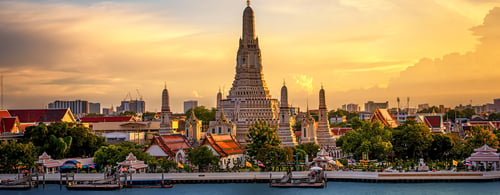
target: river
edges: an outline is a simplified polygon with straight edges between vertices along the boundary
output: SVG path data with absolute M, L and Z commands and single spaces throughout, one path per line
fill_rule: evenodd
M 74 191 L 68 192 L 64 186 L 60 190 L 60 186 L 55 184 L 47 185 L 44 190 L 41 186 L 37 189 L 13 191 L 9 190 L 4 191 L 0 190 L 0 195 L 68 195 L 66 194 L 77 195 L 89 194 L 96 195 L 137 195 L 141 194 L 154 195 L 177 194 L 175 195 L 190 194 L 208 194 L 212 195 L 219 194 L 242 195 L 255 195 L 284 194 L 288 195 L 301 194 L 319 195 L 326 194 L 361 194 L 366 195 L 373 194 L 377 195 L 388 194 L 450 194 L 456 195 L 457 194 L 500 194 L 500 182 L 456 183 L 369 183 L 347 182 L 328 182 L 327 187 L 323 189 L 308 189 L 286 188 L 270 188 L 266 183 L 237 183 L 215 184 L 176 184 L 173 188 L 165 189 L 124 189 L 116 191 Z

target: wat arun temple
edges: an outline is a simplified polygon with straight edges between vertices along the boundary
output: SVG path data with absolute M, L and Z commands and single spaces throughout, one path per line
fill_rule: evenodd
M 229 93 L 224 100 L 220 91 L 217 95 L 217 107 L 216 119 L 206 133 L 217 133 L 215 126 L 219 126 L 218 129 L 226 129 L 225 132 L 235 135 L 238 142 L 245 145 L 249 127 L 259 121 L 265 121 L 269 124 L 277 127 L 277 133 L 280 137 L 283 146 L 293 146 L 298 144 L 295 134 L 292 127 L 296 120 L 302 123 L 306 120 L 307 124 L 301 125 L 308 128 L 303 130 L 309 132 L 303 140 L 306 142 L 314 142 L 323 146 L 331 145 L 335 144 L 328 122 L 325 100 L 325 93 L 323 87 L 320 92 L 319 119 L 317 123 L 311 119 L 309 113 L 301 117 L 309 120 L 298 119 L 291 115 L 288 99 L 287 88 L 283 82 L 280 101 L 278 99 L 272 98 L 264 78 L 261 51 L 259 45 L 259 40 L 256 36 L 255 27 L 254 11 L 250 6 L 250 1 L 247 1 L 247 6 L 244 10 L 243 15 L 242 35 L 239 41 L 239 47 L 236 58 L 236 74 Z M 167 120 L 162 120 L 163 128 L 160 128 L 160 134 L 172 131 L 164 127 L 171 125 Z M 168 97 L 163 102 L 163 107 L 168 108 Z M 167 109 L 161 109 L 166 111 L 161 119 L 168 118 Z M 237 131 L 231 130 L 233 126 Z M 228 123 L 221 127 L 224 123 Z

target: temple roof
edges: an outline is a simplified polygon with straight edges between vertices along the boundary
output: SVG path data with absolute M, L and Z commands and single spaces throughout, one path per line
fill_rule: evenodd
M 105 117 L 84 117 L 80 118 L 80 121 L 83 122 L 88 123 L 107 122 L 128 122 L 135 121 L 133 116 L 107 116 Z
M 159 136 L 155 136 L 152 141 L 153 142 L 149 145 L 157 145 L 167 154 L 172 157 L 173 156 L 180 150 L 188 149 L 192 148 L 192 147 L 187 140 L 186 137 L 181 134 L 168 134 L 170 135 Z
M 241 145 L 237 142 L 235 137 L 229 134 L 222 135 L 220 134 L 210 134 L 209 132 L 202 143 L 202 145 L 208 145 L 212 147 L 219 155 L 223 157 L 228 156 L 234 154 L 241 154 L 245 153 L 245 151 Z
M 67 109 L 22 109 L 8 110 L 8 111 L 12 116 L 16 116 L 19 118 L 20 122 L 24 123 L 37 122 L 37 123 L 44 122 L 60 122 L 64 120 L 67 115 L 68 115 L 70 120 L 71 120 L 71 122 L 75 122 L 75 121 L 74 117 L 69 108 Z M 66 122 L 70 122 L 70 121 L 66 121 Z
M 370 120 L 371 122 L 375 122 L 377 121 L 381 122 L 384 126 L 393 128 L 398 126 L 397 122 L 394 119 L 387 109 L 383 109 L 377 108 L 373 114 L 371 119 Z

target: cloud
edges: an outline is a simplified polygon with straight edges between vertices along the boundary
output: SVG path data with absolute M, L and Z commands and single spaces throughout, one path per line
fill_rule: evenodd
M 295 81 L 296 85 L 297 84 L 309 94 L 311 94 L 313 90 L 313 78 L 306 75 L 294 75 L 293 77 Z

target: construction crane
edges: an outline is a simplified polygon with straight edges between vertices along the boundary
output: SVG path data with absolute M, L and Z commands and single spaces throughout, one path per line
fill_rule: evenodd
M 143 96 L 141 94 L 138 89 L 136 89 L 137 93 L 138 96 L 140 101 L 144 100 L 143 99 Z
M 127 101 L 127 100 L 131 101 L 132 99 L 132 97 L 130 91 L 129 91 L 124 98 L 123 101 Z

